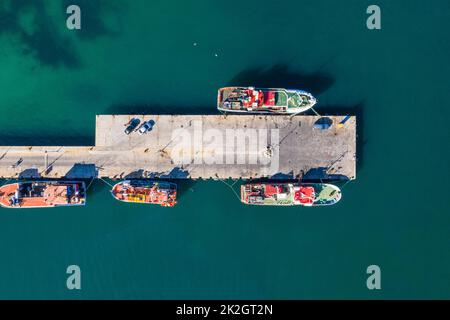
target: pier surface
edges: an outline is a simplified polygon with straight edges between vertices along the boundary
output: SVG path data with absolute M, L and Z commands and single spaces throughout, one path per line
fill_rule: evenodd
M 96 119 L 96 146 L 67 147 L 63 146 L 31 146 L 27 147 L 7 146 L 0 146 L 0 178 L 81 178 L 104 177 L 115 179 L 157 177 L 161 178 L 180 179 L 186 178 L 243 179 L 268 177 L 280 179 L 298 178 L 331 180 L 356 178 L 356 117 L 329 116 L 333 124 L 328 130 L 320 130 L 313 127 L 320 116 L 218 115 L 98 115 Z M 129 135 L 124 134 L 125 124 L 134 117 L 142 121 L 154 120 L 154 125 L 151 131 L 143 135 L 134 132 Z M 338 124 L 345 119 L 343 126 Z

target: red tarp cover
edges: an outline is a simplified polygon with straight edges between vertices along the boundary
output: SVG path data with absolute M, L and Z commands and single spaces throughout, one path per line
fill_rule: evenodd
M 265 196 L 267 197 L 271 197 L 275 194 L 279 193 L 279 188 L 276 186 L 270 185 L 266 185 L 265 188 Z
M 270 106 L 274 106 L 275 104 L 275 92 L 273 91 L 269 91 L 264 94 L 264 104 Z
M 312 187 L 300 187 L 300 190 L 295 192 L 295 200 L 300 201 L 300 203 L 307 204 L 312 204 L 314 201 L 314 188 Z

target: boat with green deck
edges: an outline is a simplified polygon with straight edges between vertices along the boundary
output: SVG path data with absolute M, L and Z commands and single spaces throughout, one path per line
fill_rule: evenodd
M 269 88 L 239 87 L 225 87 L 218 90 L 217 106 L 218 110 L 225 112 L 250 113 L 261 113 L 296 114 L 304 112 L 312 108 L 317 102 L 316 98 L 306 91 L 295 89 Z
M 256 205 L 289 206 L 297 205 L 306 206 L 323 206 L 332 205 L 338 202 L 342 198 L 341 190 L 335 185 L 323 183 L 276 183 L 271 182 L 267 183 L 255 183 L 245 184 L 241 186 L 241 201 L 246 204 Z

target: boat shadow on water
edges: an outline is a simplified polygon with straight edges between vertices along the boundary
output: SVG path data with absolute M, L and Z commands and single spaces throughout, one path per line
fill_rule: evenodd
M 19 173 L 18 178 L 19 179 L 21 180 L 26 179 L 41 179 L 42 177 L 42 176 L 38 169 L 34 168 L 28 168 Z
M 173 179 L 165 180 L 165 181 L 172 182 L 177 184 L 177 199 L 179 200 L 183 198 L 183 197 L 187 195 L 188 197 L 191 193 L 195 192 L 194 186 L 199 182 L 198 180 L 188 179 L 181 179 L 183 180 L 177 179 L 178 180 Z
M 302 174 L 298 175 L 294 175 L 293 172 L 285 173 L 280 172 L 268 177 L 258 178 L 254 178 L 247 181 L 254 183 L 279 182 L 277 183 L 292 182 L 315 183 L 326 183 L 341 182 L 345 182 L 351 180 L 347 176 L 339 174 L 330 174 L 327 167 L 320 167 L 316 168 L 313 168 Z
M 287 64 L 277 64 L 269 68 L 257 67 L 247 69 L 239 73 L 229 81 L 228 86 L 252 86 L 264 88 L 274 88 L 297 89 L 306 90 L 316 96 L 326 91 L 334 84 L 335 80 L 330 74 L 320 71 L 309 73 L 304 73 L 300 71 L 292 71 Z
M 168 172 L 154 172 L 148 171 L 144 169 L 140 169 L 130 172 L 123 172 L 112 177 L 112 179 L 116 180 L 145 179 L 155 179 L 166 180 L 171 179 L 178 180 L 189 179 L 189 171 L 181 167 L 175 167 Z

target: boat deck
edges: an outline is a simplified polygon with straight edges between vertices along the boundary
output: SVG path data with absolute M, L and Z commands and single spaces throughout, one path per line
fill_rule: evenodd
M 152 187 L 136 186 L 129 185 L 125 186 L 120 183 L 114 186 L 112 190 L 114 197 L 118 200 L 128 202 L 145 203 L 162 204 L 166 202 L 175 201 L 176 197 L 176 191 L 172 190 L 162 190 L 155 186 Z
M 76 205 L 83 204 L 84 200 L 72 203 L 73 198 L 68 196 L 67 189 L 67 185 L 49 185 L 47 186 L 37 187 L 32 194 L 22 195 L 20 198 L 20 203 L 17 207 L 23 208 L 28 207 L 49 207 L 71 205 Z M 6 207 L 13 207 L 10 203 L 10 199 L 15 193 L 19 185 L 17 182 L 12 184 L 8 184 L 0 187 L 0 204 Z
M 275 106 L 278 107 L 282 107 L 288 105 L 288 101 L 290 96 L 284 89 L 265 89 L 257 88 L 254 90 L 262 91 L 266 93 L 270 91 L 276 92 L 274 97 L 275 101 Z M 225 101 L 230 95 L 233 91 L 233 88 L 229 88 L 222 91 L 222 101 Z
M 287 179 L 302 176 L 306 179 L 343 180 L 356 178 L 356 117 L 349 117 L 343 126 L 338 125 L 346 116 L 329 116 L 334 124 L 327 130 L 314 129 L 314 124 L 320 116 L 240 115 L 98 115 L 96 119 L 96 146 L 67 147 L 63 146 L 32 146 L 26 147 L 8 146 L 0 147 L 0 178 L 59 178 L 64 177 L 70 179 L 100 177 L 108 177 L 114 179 L 150 178 L 199 179 L 255 178 L 270 177 L 276 179 Z M 141 136 L 136 131 L 127 136 L 124 132 L 125 126 L 133 117 L 142 121 L 152 120 L 156 123 L 151 131 Z

